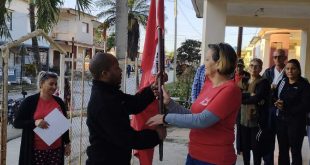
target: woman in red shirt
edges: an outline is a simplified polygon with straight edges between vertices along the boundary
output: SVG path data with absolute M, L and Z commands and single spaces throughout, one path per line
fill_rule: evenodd
M 36 126 L 45 129 L 46 129 L 50 126 L 43 118 L 56 108 L 58 110 L 66 116 L 66 111 L 67 109 L 63 101 L 58 97 L 53 95 L 57 88 L 57 80 L 58 78 L 56 73 L 41 71 L 38 76 L 38 83 L 39 93 L 28 97 L 22 102 L 13 124 L 15 128 L 19 128 L 23 129 L 20 151 L 19 164 L 28 165 L 38 164 L 53 165 L 64 165 L 64 155 L 69 155 L 71 150 L 69 136 L 69 132 L 67 131 L 59 138 L 55 142 L 49 146 L 36 134 L 35 134 L 33 130 Z
M 232 78 L 233 76 L 237 61 L 237 57 L 233 48 L 229 44 L 223 43 L 218 44 L 210 44 L 205 59 L 206 79 L 204 87 L 196 100 L 193 104 L 190 110 L 183 107 L 174 102 L 164 90 L 164 103 L 169 111 L 167 115 L 157 115 L 149 119 L 146 123 L 150 126 L 158 125 L 164 123 L 186 128 L 191 128 L 189 146 L 189 153 L 186 161 L 186 165 L 192 165 L 196 164 L 207 165 L 233 165 L 236 161 L 236 157 L 235 150 L 233 145 L 234 141 L 234 127 L 237 115 L 241 102 L 241 92 Z

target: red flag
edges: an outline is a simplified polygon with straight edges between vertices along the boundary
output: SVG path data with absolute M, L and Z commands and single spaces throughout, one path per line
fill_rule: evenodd
M 158 39 L 157 29 L 158 25 L 162 29 L 164 35 L 164 0 L 152 0 L 150 6 L 149 14 L 147 23 L 146 34 L 143 52 L 141 65 L 142 69 L 142 76 L 140 84 L 139 89 L 141 89 L 149 85 L 155 80 L 154 74 L 158 72 L 152 73 L 153 68 L 156 67 L 155 57 L 157 53 Z M 133 115 L 131 124 L 133 128 L 139 131 L 149 127 L 144 124 L 149 118 L 157 114 L 158 114 L 158 101 L 156 100 L 148 106 L 143 112 L 137 115 Z M 137 156 L 140 162 L 140 165 L 150 165 L 152 164 L 154 149 L 149 149 L 145 150 L 135 150 L 135 156 Z

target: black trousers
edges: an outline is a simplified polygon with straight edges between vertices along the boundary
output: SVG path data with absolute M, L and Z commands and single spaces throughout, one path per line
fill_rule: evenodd
M 268 110 L 268 129 L 272 130 L 272 134 L 273 138 L 271 142 L 270 141 L 271 146 L 270 147 L 270 151 L 266 154 L 263 156 L 264 164 L 265 165 L 274 165 L 274 154 L 275 146 L 276 130 L 276 108 L 272 105 Z
M 257 146 L 256 139 L 255 139 L 259 129 L 258 127 L 246 127 L 241 125 L 241 141 L 242 153 L 243 157 L 244 165 L 250 165 L 250 151 L 252 150 L 253 153 L 254 165 L 260 165 L 262 156 L 259 154 Z
M 291 165 L 302 165 L 302 155 L 301 153 L 304 136 L 306 126 L 302 124 L 298 125 L 296 125 L 288 124 L 287 122 L 280 119 L 277 119 L 277 136 L 279 147 L 279 151 L 278 164 L 281 165 L 290 165 L 290 161 L 289 152 L 291 149 L 292 161 Z

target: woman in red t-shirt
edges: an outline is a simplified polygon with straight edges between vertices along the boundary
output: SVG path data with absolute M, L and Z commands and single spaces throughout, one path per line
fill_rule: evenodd
M 146 123 L 150 126 L 158 125 L 164 123 L 186 128 L 191 128 L 189 146 L 189 153 L 187 157 L 186 164 L 189 165 L 199 164 L 206 165 L 211 165 L 215 164 L 220 165 L 233 165 L 236 161 L 236 157 L 235 150 L 233 145 L 234 141 L 234 127 L 237 115 L 241 102 L 241 92 L 234 82 L 233 76 L 237 61 L 237 57 L 233 48 L 229 44 L 223 43 L 218 44 L 210 44 L 204 61 L 206 72 L 206 80 L 203 88 L 197 99 L 193 104 L 190 110 L 183 107 L 174 102 L 164 90 L 164 103 L 169 111 L 167 115 L 157 115 L 149 119 Z
M 38 83 L 39 93 L 28 97 L 22 102 L 13 124 L 14 127 L 23 129 L 20 151 L 19 164 L 25 164 L 30 165 L 35 164 L 58 165 L 64 165 L 64 155 L 68 156 L 71 150 L 69 136 L 69 132 L 67 131 L 50 146 L 45 143 L 38 135 L 34 133 L 33 129 L 36 127 L 46 129 L 50 126 L 44 119 L 50 112 L 54 110 L 58 110 L 66 116 L 66 107 L 63 101 L 58 97 L 53 95 L 57 88 L 57 80 L 58 78 L 56 73 L 41 71 L 38 76 Z

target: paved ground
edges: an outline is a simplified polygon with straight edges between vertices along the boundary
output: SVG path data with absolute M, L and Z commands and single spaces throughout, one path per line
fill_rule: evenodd
M 155 151 L 153 164 L 156 165 L 183 165 L 185 164 L 185 160 L 187 153 L 187 146 L 189 129 L 171 128 L 169 128 L 168 133 L 167 139 L 164 143 L 164 153 L 163 162 L 159 161 L 158 154 L 158 149 L 157 147 Z M 20 138 L 19 138 L 9 141 L 8 143 L 8 147 L 7 164 L 10 165 L 16 165 L 18 161 Z M 303 165 L 309 165 L 306 163 L 309 163 L 310 159 L 310 151 L 307 137 L 306 136 L 304 141 L 303 148 L 303 158 L 304 160 Z M 238 156 L 236 165 L 242 165 L 242 157 Z M 277 164 L 278 149 L 276 147 L 275 156 L 275 164 Z M 138 160 L 134 158 L 132 162 L 133 165 L 139 165 L 139 164 Z M 78 158 L 76 158 L 71 164 L 75 165 L 78 164 Z M 83 165 L 86 159 L 85 153 L 82 157 L 82 163 Z
M 158 147 L 155 151 L 153 165 L 184 165 L 187 152 L 188 135 L 189 129 L 169 128 L 167 138 L 164 143 L 164 153 L 163 162 L 159 161 L 158 154 Z M 7 165 L 17 165 L 18 161 L 20 142 L 21 138 L 19 138 L 21 131 L 13 128 L 11 124 L 8 127 L 8 134 L 7 155 Z M 73 91 L 75 98 L 75 108 L 80 107 L 81 105 L 82 96 L 80 96 L 81 90 L 78 86 L 82 85 L 77 82 L 76 86 Z M 305 137 L 303 148 L 304 165 L 307 165 L 310 160 L 310 151 L 308 141 Z M 130 75 L 132 76 L 126 80 L 127 83 L 132 85 L 127 85 L 126 92 L 131 94 L 135 93 L 136 88 L 131 84 L 135 84 L 135 79 L 134 75 Z M 74 152 L 78 152 L 79 148 L 78 149 L 79 145 L 74 143 L 79 143 L 79 139 L 76 138 L 71 140 L 76 148 L 73 148 Z M 74 156 L 72 164 L 74 165 L 79 164 L 79 158 L 75 153 L 71 156 Z M 73 121 L 72 127 L 78 130 L 80 127 L 79 121 Z M 86 106 L 89 96 L 89 92 L 85 92 L 84 99 L 84 103 Z M 242 165 L 242 157 L 238 156 L 236 165 Z M 168 82 L 172 82 L 173 72 L 168 72 L 169 78 Z M 83 142 L 87 140 L 88 136 L 87 132 L 83 132 Z M 87 157 L 85 153 L 81 158 L 82 165 L 85 161 Z M 275 164 L 277 164 L 278 151 L 276 148 L 275 155 Z M 139 165 L 138 160 L 134 158 L 131 164 Z M 90 86 L 87 83 L 85 86 L 85 91 L 89 91 Z M 82 149 L 85 150 L 86 146 L 82 146 Z M 79 137 L 79 134 L 75 135 Z

